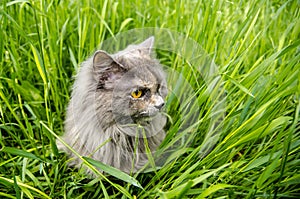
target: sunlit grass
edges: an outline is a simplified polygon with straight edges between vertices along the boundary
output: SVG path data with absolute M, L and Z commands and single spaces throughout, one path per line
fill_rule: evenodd
M 27 1 L 1 1 L 0 6 L 0 173 L 0 198 L 135 198 L 206 198 L 299 198 L 300 166 L 300 118 L 300 71 L 300 6 L 298 1 L 270 1 L 266 0 L 246 1 L 139 1 L 51 1 Z M 80 63 L 84 60 L 106 39 L 126 30 L 145 27 L 154 27 L 167 28 L 181 33 L 198 42 L 218 67 L 220 79 L 215 79 L 208 83 L 198 78 L 195 68 L 191 67 L 179 56 L 165 52 L 157 52 L 162 63 L 184 75 L 196 93 L 194 96 L 186 96 L 181 104 L 174 98 L 167 107 L 171 119 L 168 124 L 167 137 L 162 147 L 172 145 L 176 140 L 185 141 L 169 158 L 164 166 L 155 172 L 143 173 L 133 176 L 135 179 L 122 176 L 112 170 L 114 177 L 110 176 L 89 179 L 81 172 L 66 165 L 68 158 L 57 151 L 54 134 L 59 135 L 63 134 L 63 122 L 73 80 Z M 224 118 L 219 123 L 222 128 L 215 129 L 219 134 L 218 142 L 208 150 L 206 156 L 201 156 L 204 137 L 209 131 L 208 125 L 212 118 L 212 107 L 217 106 L 221 97 L 226 97 Z M 188 127 L 179 111 L 186 111 L 194 104 L 200 107 L 198 123 Z M 96 166 L 99 164 L 87 159 L 87 164 Z M 184 97 L 184 89 L 180 93 Z

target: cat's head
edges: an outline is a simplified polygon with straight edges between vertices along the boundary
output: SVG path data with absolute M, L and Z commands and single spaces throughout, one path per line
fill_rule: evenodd
M 151 54 L 154 38 L 152 37 L 137 45 L 130 45 L 124 50 L 112 55 L 109 54 L 104 51 L 97 51 L 94 55 L 93 59 L 94 77 L 98 84 L 97 89 L 100 92 L 111 93 L 112 98 L 111 101 L 112 111 L 114 114 L 116 119 L 120 121 L 128 121 L 128 119 L 135 121 L 143 120 L 146 118 L 148 119 L 154 116 L 164 107 L 167 91 L 165 75 L 160 64 L 157 60 L 151 58 Z

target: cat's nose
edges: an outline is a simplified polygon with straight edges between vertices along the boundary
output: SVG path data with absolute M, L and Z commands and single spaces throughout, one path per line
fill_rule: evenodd
M 165 104 L 163 98 L 160 96 L 156 96 L 155 99 L 154 107 L 160 110 L 164 105 Z
M 165 103 L 164 102 L 158 105 L 155 105 L 155 108 L 159 109 L 159 110 L 163 107 Z

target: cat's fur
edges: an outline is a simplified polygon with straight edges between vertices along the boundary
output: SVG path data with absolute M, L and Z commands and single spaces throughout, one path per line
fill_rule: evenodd
M 112 55 L 110 55 L 104 51 L 98 51 L 90 58 L 81 64 L 81 68 L 75 80 L 65 122 L 65 133 L 61 138 L 82 156 L 87 156 L 128 173 L 135 172 L 145 165 L 148 160 L 145 147 L 145 142 L 153 153 L 165 137 L 165 133 L 163 129 L 166 122 L 166 117 L 159 112 L 163 105 L 167 92 L 165 76 L 161 67 L 158 61 L 150 57 L 153 44 L 155 38 L 151 37 L 140 44 L 136 45 L 130 45 L 124 50 Z M 81 162 L 79 158 L 73 154 L 62 143 L 57 142 L 58 148 L 67 152 L 73 159 L 72 164 L 78 166 Z M 143 98 L 135 99 L 131 96 L 131 92 L 140 88 L 148 90 Z

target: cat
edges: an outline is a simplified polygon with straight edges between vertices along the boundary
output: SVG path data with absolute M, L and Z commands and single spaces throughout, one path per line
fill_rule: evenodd
M 162 111 L 168 91 L 166 81 L 166 76 L 158 60 L 152 58 L 154 40 L 153 36 L 136 45 L 132 44 L 123 50 L 114 54 L 110 54 L 101 50 L 96 51 L 93 56 L 83 62 L 74 82 L 70 101 L 68 105 L 65 123 L 65 133 L 61 138 L 76 151 L 82 156 L 90 157 L 103 163 L 114 167 L 126 173 L 134 173 L 141 169 L 148 161 L 147 148 L 153 153 L 158 147 L 166 136 L 163 128 L 166 122 L 166 118 Z M 71 165 L 79 166 L 82 161 L 75 155 L 64 145 L 57 140 L 58 149 L 64 151 L 73 158 Z M 92 171 L 87 170 L 87 173 L 92 174 Z

